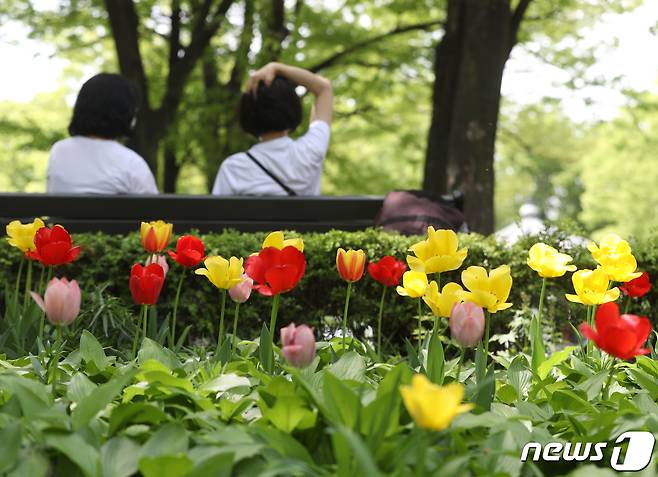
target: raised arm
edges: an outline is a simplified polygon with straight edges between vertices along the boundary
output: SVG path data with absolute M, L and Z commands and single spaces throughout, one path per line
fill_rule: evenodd
M 255 72 L 250 78 L 246 88 L 252 95 L 256 95 L 258 85 L 262 80 L 268 87 L 277 76 L 284 77 L 292 82 L 302 86 L 312 93 L 315 97 L 315 101 L 311 116 L 311 121 L 317 120 L 321 120 L 331 124 L 333 109 L 333 92 L 331 84 L 327 79 L 304 69 L 287 65 L 280 63 L 272 62 Z

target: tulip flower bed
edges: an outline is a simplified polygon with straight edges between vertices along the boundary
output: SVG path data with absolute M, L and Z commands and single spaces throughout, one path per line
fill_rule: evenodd
M 109 298 L 86 305 L 89 296 L 106 296 L 75 276 L 76 265 L 92 249 L 77 244 L 62 227 L 13 223 L 6 230 L 18 269 L 16 280 L 6 283 L 0 349 L 0 474 L 16 476 L 321 476 L 328 475 L 385 476 L 430 475 L 445 476 L 608 475 L 606 468 L 622 462 L 612 449 L 616 438 L 626 431 L 658 432 L 658 357 L 652 324 L 643 314 L 651 284 L 627 242 L 612 234 L 588 246 L 590 269 L 575 266 L 582 262 L 541 242 L 527 247 L 520 258 L 526 277 L 535 276 L 536 288 L 517 291 L 516 265 L 478 260 L 477 245 L 448 231 L 429 229 L 427 237 L 413 239 L 393 256 L 334 243 L 331 269 L 336 283 L 326 294 L 343 298 L 334 328 L 318 330 L 300 309 L 288 310 L 289 296 L 304 291 L 313 277 L 308 242 L 295 234 L 272 233 L 240 256 L 209 254 L 207 240 L 185 234 L 170 247 L 172 225 L 159 222 L 141 225 L 141 246 L 122 251 L 138 258 L 113 287 L 127 290 L 134 306 Z M 202 306 L 213 319 L 211 326 L 195 330 L 189 316 L 174 326 L 194 300 L 195 286 L 212 295 Z M 369 337 L 354 332 L 364 320 L 354 308 L 364 289 L 373 295 L 368 321 Z M 551 324 L 561 320 L 571 327 L 572 343 L 547 343 Z M 385 330 L 399 309 L 408 315 L 396 321 L 404 331 L 396 342 Z M 561 445 L 554 455 L 545 452 L 523 451 L 528 443 Z M 521 330 L 525 339 L 502 346 L 508 325 Z M 573 315 L 554 317 L 558 299 Z M 644 475 L 656 474 L 656 461 L 644 463 Z M 515 311 L 520 297 L 537 308 Z M 161 299 L 168 283 L 173 291 L 171 304 Z M 600 458 L 588 443 L 604 443 Z M 261 300 L 257 313 L 248 313 L 254 301 Z

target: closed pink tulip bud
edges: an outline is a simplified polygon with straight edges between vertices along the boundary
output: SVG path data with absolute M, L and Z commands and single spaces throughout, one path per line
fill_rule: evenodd
M 253 286 L 253 279 L 244 273 L 242 276 L 243 281 L 229 289 L 229 295 L 232 300 L 237 303 L 245 303 L 249 299 Z
M 74 280 L 69 282 L 66 278 L 59 279 L 53 278 L 47 286 L 45 294 L 43 298 L 34 292 L 30 292 L 32 297 L 40 308 L 45 312 L 48 319 L 54 326 L 66 326 L 75 320 L 80 311 L 81 297 L 81 292 L 77 282 Z
M 165 256 L 161 255 L 154 254 L 150 256 L 149 256 L 145 263 L 145 266 L 148 266 L 155 263 L 155 264 L 159 264 L 162 268 L 164 272 L 165 277 L 166 276 L 169 270 L 169 268 L 167 260 Z
M 303 368 L 309 365 L 314 360 L 316 349 L 316 344 L 314 335 L 312 329 L 306 325 L 295 326 L 293 322 L 286 327 L 281 328 L 281 340 L 282 346 L 281 350 L 283 355 L 289 363 L 296 367 Z
M 472 347 L 479 343 L 484 333 L 485 321 L 483 309 L 471 302 L 456 303 L 452 309 L 449 321 L 451 336 L 459 345 L 466 347 Z

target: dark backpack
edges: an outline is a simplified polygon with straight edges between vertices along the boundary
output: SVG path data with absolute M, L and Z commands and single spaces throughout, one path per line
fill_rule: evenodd
M 432 226 L 436 229 L 449 229 L 459 232 L 467 232 L 468 229 L 463 211 L 463 195 L 459 193 L 445 196 L 439 196 L 416 190 L 399 190 L 388 193 L 385 197 L 381 208 L 375 220 L 375 225 L 382 226 L 384 230 L 396 231 L 404 235 L 422 235 L 426 234 L 428 226 Z

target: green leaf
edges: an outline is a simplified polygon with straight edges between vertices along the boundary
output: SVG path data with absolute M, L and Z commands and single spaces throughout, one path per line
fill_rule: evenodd
M 180 363 L 175 354 L 171 350 L 164 348 L 158 343 L 146 337 L 143 341 L 142 346 L 138 354 L 138 360 L 140 364 L 150 360 L 157 361 L 165 365 L 168 369 L 173 371 L 180 368 Z
M 144 477 L 182 477 L 187 475 L 193 470 L 193 463 L 190 458 L 184 455 L 166 455 L 158 457 L 144 457 L 139 460 L 139 469 Z
M 141 455 L 147 457 L 155 457 L 169 455 L 183 454 L 187 452 L 189 443 L 188 436 L 188 432 L 180 422 L 172 422 L 163 426 L 154 433 L 143 446 L 141 451 Z
M 333 424 L 341 424 L 350 429 L 354 429 L 361 407 L 358 395 L 346 384 L 331 373 L 325 373 L 323 383 L 324 402 L 329 414 L 327 417 Z
M 129 477 L 135 474 L 138 469 L 138 461 L 140 453 L 140 446 L 127 437 L 118 436 L 111 439 L 104 444 L 101 449 L 101 455 L 102 477 Z
M 221 450 L 214 450 L 214 452 L 195 463 L 193 468 L 189 475 L 196 477 L 230 477 L 232 473 L 234 461 L 234 454 Z
M 642 388 L 647 391 L 654 400 L 658 400 L 658 384 L 655 378 L 647 373 L 639 369 L 635 369 L 629 368 L 628 371 L 631 375 L 635 382 Z
M 76 464 L 86 477 L 97 477 L 100 461 L 98 451 L 84 440 L 79 434 L 72 434 L 52 433 L 45 436 L 45 441 L 48 446 L 59 451 L 75 464 Z
M 120 394 L 123 389 L 137 373 L 137 369 L 131 369 L 126 372 L 119 373 L 106 383 L 94 389 L 91 393 L 81 400 L 73 411 L 71 417 L 74 428 L 78 429 L 89 424 L 89 422 L 93 417 L 104 409 L 114 398 Z
M 109 366 L 109 361 L 101 345 L 93 335 L 85 329 L 80 338 L 80 354 L 84 362 L 91 366 L 87 366 L 92 375 L 102 371 Z
M 589 413 L 596 414 L 596 409 L 588 401 L 572 391 L 568 390 L 558 390 L 553 393 L 551 397 L 551 406 L 557 411 L 571 411 L 577 413 Z
M 332 436 L 332 441 L 334 446 L 334 450 L 339 469 L 338 475 L 359 475 L 371 477 L 377 477 L 382 475 L 378 468 L 373 457 L 359 436 L 349 429 L 341 425 L 337 425 L 334 429 Z M 352 466 L 352 460 L 354 460 L 359 471 L 348 474 Z
M 264 418 L 268 420 L 276 428 L 284 432 L 289 433 L 298 428 L 306 428 L 314 426 L 316 415 L 308 406 L 305 400 L 299 395 L 296 392 L 294 384 L 281 377 L 276 377 L 265 387 L 260 389 L 261 400 L 258 403 Z
M 439 385 L 443 384 L 445 363 L 445 357 L 442 342 L 435 329 L 433 332 L 429 342 L 426 369 L 428 378 L 434 383 Z
M 491 407 L 491 404 L 493 400 L 495 388 L 495 383 L 494 364 L 491 363 L 485 376 L 482 380 L 477 382 L 477 388 L 474 402 L 483 409 L 488 411 Z
M 157 405 L 144 402 L 127 402 L 119 405 L 114 409 L 110 417 L 109 424 L 109 435 L 114 435 L 118 430 L 123 428 L 129 423 L 135 423 L 158 424 L 167 419 L 167 415 Z
M 591 401 L 600 396 L 602 388 L 608 377 L 611 371 L 604 370 L 588 378 L 582 382 L 575 386 L 575 389 L 585 392 L 587 396 L 587 399 Z
M 366 363 L 363 357 L 354 351 L 350 351 L 342 355 L 339 360 L 331 365 L 328 369 L 335 377 L 345 380 L 351 380 L 361 382 L 365 380 Z
M 46 477 L 49 473 L 49 461 L 43 454 L 31 448 L 30 450 L 22 454 L 18 462 L 18 466 L 10 472 L 5 475 L 8 477 Z
M 23 428 L 20 422 L 12 420 L 0 429 L 0 473 L 6 472 L 13 468 L 17 462 L 22 438 Z
M 78 403 L 94 391 L 97 386 L 82 373 L 75 373 L 69 381 L 67 388 L 67 398 L 74 403 Z
M 549 358 L 539 365 L 537 372 L 542 381 L 546 378 L 550 372 L 554 367 L 568 359 L 571 354 L 574 350 L 578 348 L 577 346 L 570 346 L 563 349 L 552 354 Z

